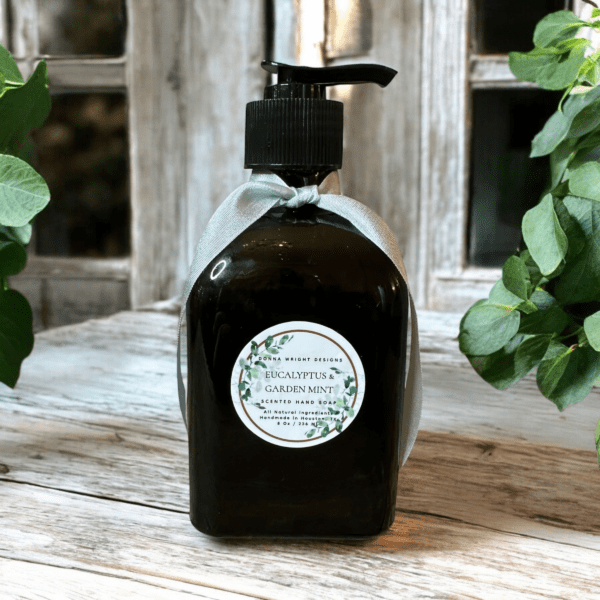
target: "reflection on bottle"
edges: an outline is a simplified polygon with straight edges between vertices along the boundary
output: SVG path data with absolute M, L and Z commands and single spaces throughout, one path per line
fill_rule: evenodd
M 225 260 L 220 260 L 215 266 L 212 270 L 210 276 L 211 280 L 215 280 L 222 273 L 225 268 L 227 264 Z

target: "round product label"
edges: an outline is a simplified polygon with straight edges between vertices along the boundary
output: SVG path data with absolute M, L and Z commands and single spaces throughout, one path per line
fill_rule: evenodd
M 294 448 L 313 446 L 330 440 L 344 432 L 352 423 L 361 407 L 365 389 L 365 373 L 358 354 L 345 338 L 328 327 L 305 321 L 292 321 L 269 328 L 256 335 L 242 350 L 233 368 L 231 380 L 231 393 L 236 412 L 247 427 L 260 438 L 276 445 Z

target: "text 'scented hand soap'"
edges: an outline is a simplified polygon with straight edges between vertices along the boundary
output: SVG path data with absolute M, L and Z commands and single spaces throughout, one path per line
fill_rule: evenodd
M 395 512 L 398 470 L 408 456 L 417 432 L 422 400 L 416 317 L 398 245 L 386 224 L 363 204 L 339 194 L 337 170 L 342 164 L 343 104 L 325 99 L 327 85 L 373 82 L 385 87 L 397 72 L 384 66 L 363 64 L 319 69 L 263 62 L 262 67 L 278 76 L 277 84 L 266 87 L 264 99 L 247 104 L 245 167 L 254 169 L 249 182 L 236 189 L 217 210 L 199 243 L 184 292 L 180 327 L 187 317 L 188 381 L 186 395 L 178 359 L 179 396 L 189 435 L 191 522 L 205 534 L 226 537 L 250 536 L 332 538 L 363 538 L 378 535 L 392 525 Z M 408 377 L 405 373 L 409 311 L 412 316 L 411 356 Z

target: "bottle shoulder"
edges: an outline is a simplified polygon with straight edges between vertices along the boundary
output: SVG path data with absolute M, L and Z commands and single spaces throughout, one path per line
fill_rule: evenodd
M 294 211 L 278 208 L 270 211 L 250 226 L 213 259 L 195 283 L 195 290 L 203 287 L 207 293 L 216 293 L 217 289 L 230 288 L 251 290 L 266 287 L 273 290 L 291 286 L 311 288 L 317 285 L 348 292 L 378 294 L 377 288 L 407 296 L 407 287 L 396 267 L 384 252 L 343 217 L 315 206 L 308 206 Z
M 285 254 L 290 258 L 294 256 L 321 257 L 320 262 L 326 262 L 327 257 L 332 261 L 349 263 L 353 262 L 388 265 L 392 270 L 396 269 L 384 252 L 343 217 L 315 206 L 307 206 L 297 210 L 279 208 L 271 210 L 248 228 L 223 251 L 232 254 L 251 254 L 255 256 L 267 256 L 270 252 L 279 256 Z

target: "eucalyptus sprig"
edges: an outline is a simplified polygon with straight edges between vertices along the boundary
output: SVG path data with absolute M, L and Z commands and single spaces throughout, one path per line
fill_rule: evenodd
M 239 363 L 243 371 L 242 381 L 238 385 L 241 399 L 248 403 L 264 411 L 266 407 L 259 402 L 251 400 L 253 390 L 260 391 L 262 387 L 260 381 L 268 367 L 264 360 L 280 353 L 283 347 L 295 337 L 285 334 L 278 340 L 272 336 L 266 337 L 264 350 L 260 350 L 260 345 L 255 339 L 251 343 L 251 353 L 248 359 L 240 359 Z
M 9 52 L 0 45 L 0 382 L 14 388 L 19 376 L 21 363 L 30 353 L 33 347 L 32 312 L 28 302 L 20 293 L 9 288 L 7 278 L 18 273 L 25 267 L 27 256 L 26 247 L 31 237 L 33 218 L 46 206 L 50 199 L 48 187 L 42 177 L 23 159 L 31 132 L 40 126 L 47 118 L 50 108 L 50 96 L 47 83 L 47 73 L 45 61 L 41 61 L 29 79 L 25 81 Z
M 516 77 L 550 90 L 565 90 L 559 106 L 532 142 L 531 157 L 550 156 L 551 179 L 538 204 L 525 214 L 522 221 L 522 233 L 526 247 L 505 262 L 501 278 L 493 287 L 488 298 L 476 302 L 465 314 L 460 324 L 459 347 L 482 378 L 498 389 L 507 389 L 534 368 L 540 392 L 561 410 L 585 397 L 595 385 L 600 386 L 600 162 L 600 49 L 592 48 L 590 40 L 577 36 L 585 27 L 600 31 L 600 9 L 595 7 L 590 20 L 583 20 L 570 11 L 564 10 L 549 14 L 537 24 L 533 37 L 534 49 L 527 53 L 513 52 L 509 54 L 509 65 Z M 597 434 L 597 445 L 600 461 L 600 441 Z

